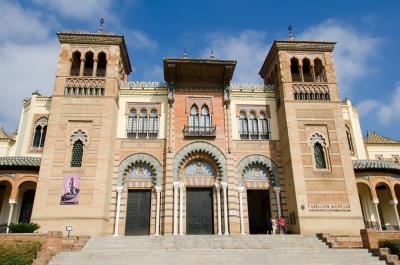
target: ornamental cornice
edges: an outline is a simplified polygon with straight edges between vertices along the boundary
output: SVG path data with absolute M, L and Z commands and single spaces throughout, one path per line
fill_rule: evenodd
M 273 85 L 259 84 L 231 84 L 230 87 L 231 90 L 248 90 L 255 91 L 253 90 L 260 91 L 265 91 L 274 90 L 274 86 Z
M 123 82 L 121 85 L 121 89 L 133 89 L 137 88 L 146 89 L 165 89 L 167 88 L 167 84 L 166 82 L 162 82 L 144 81 L 130 81 L 128 82 Z
M 279 50 L 310 51 L 325 51 L 329 52 L 333 51 L 336 42 L 330 42 L 308 41 L 300 41 L 293 40 L 289 41 L 275 41 L 276 48 Z

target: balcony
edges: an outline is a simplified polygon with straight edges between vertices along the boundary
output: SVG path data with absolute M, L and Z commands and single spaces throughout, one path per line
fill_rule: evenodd
M 216 126 L 184 126 L 183 132 L 185 137 L 215 137 L 216 135 Z

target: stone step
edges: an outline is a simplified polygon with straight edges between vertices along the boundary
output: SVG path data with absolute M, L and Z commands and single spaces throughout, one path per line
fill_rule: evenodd
M 50 265 L 56 265 L 83 264 L 88 265 L 95 264 L 108 265 L 133 264 L 132 261 L 136 264 L 154 265 L 164 264 L 162 265 L 183 264 L 203 264 L 212 265 L 216 264 L 237 265 L 250 264 L 254 265 L 269 264 L 294 264 L 298 265 L 309 264 L 361 264 L 365 265 L 370 264 L 384 264 L 374 257 L 364 252 L 348 251 L 343 251 L 337 252 L 335 251 L 319 253 L 318 251 L 293 251 L 277 252 L 274 250 L 263 251 L 255 250 L 215 250 L 211 249 L 199 250 L 184 250 L 159 250 L 133 251 L 85 252 L 76 252 L 62 253 L 56 256 L 50 263 Z

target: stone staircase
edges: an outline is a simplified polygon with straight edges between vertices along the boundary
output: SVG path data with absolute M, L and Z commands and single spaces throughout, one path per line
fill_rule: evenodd
M 106 237 L 92 237 L 80 252 L 62 252 L 58 254 L 50 261 L 49 265 L 75 265 L 79 264 L 90 265 L 121 265 L 125 264 L 158 265 L 186 264 L 195 265 L 244 265 L 249 264 L 256 265 L 277 264 L 303 265 L 307 264 L 342 265 L 347 264 L 358 265 L 386 264 L 373 256 L 365 249 L 330 249 L 315 236 L 291 235 L 254 235 L 238 236 L 182 236 L 176 237 L 170 236 Z

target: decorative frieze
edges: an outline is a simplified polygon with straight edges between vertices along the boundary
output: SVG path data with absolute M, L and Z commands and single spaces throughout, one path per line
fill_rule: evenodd
M 297 100 L 322 100 L 329 101 L 330 99 L 329 89 L 328 85 L 322 84 L 315 84 L 300 83 L 296 84 L 293 84 L 293 91 L 294 99 Z
M 163 89 L 167 88 L 167 83 L 165 82 L 161 82 L 143 81 L 130 81 L 128 82 L 123 82 L 121 85 L 121 89 L 133 89 L 137 88 L 146 89 L 152 89 L 163 88 Z
M 274 90 L 274 86 L 273 85 L 261 84 L 231 84 L 230 87 L 231 90 L 238 90 L 253 91 L 251 90 L 258 91 L 262 90 L 260 91 Z

